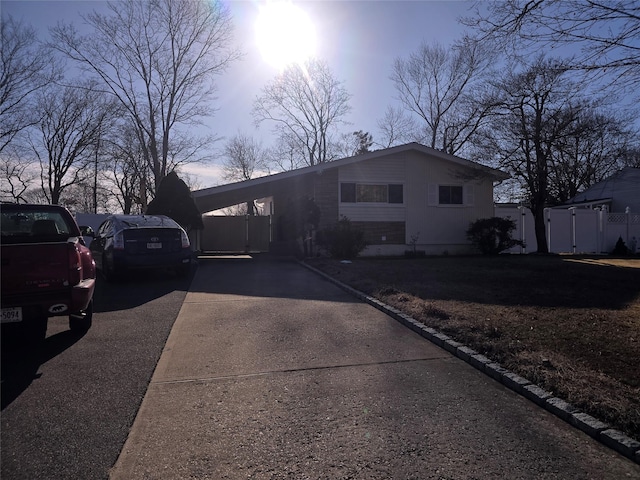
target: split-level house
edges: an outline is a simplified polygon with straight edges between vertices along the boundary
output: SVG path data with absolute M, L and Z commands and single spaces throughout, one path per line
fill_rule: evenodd
M 473 248 L 466 237 L 466 231 L 474 220 L 494 216 L 493 188 L 495 183 L 507 179 L 508 175 L 501 171 L 415 143 L 409 143 L 316 165 L 240 182 L 199 190 L 191 193 L 202 214 L 230 206 L 260 199 L 267 199 L 268 220 L 261 220 L 267 233 L 250 233 L 252 226 L 238 227 L 237 250 L 254 248 L 259 243 L 259 250 L 276 250 L 285 244 L 292 246 L 291 230 L 283 227 L 293 206 L 301 204 L 311 198 L 319 210 L 318 230 L 334 225 L 342 218 L 349 218 L 353 227 L 363 231 L 368 245 L 362 255 L 403 255 L 405 251 L 415 249 L 430 255 L 471 253 Z M 217 220 L 205 216 L 205 228 L 200 243 L 201 250 L 210 250 L 208 244 L 215 245 L 217 237 L 222 237 L 228 220 Z M 294 234 L 300 240 L 304 233 L 299 231 Z

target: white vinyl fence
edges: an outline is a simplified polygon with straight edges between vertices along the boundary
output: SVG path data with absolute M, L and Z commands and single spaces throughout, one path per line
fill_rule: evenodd
M 640 214 L 628 211 L 624 213 L 611 213 L 605 209 L 586 209 L 570 208 L 568 209 L 545 209 L 545 221 L 547 244 L 551 253 L 611 253 L 615 247 L 617 241 L 621 237 L 628 249 L 640 254 Z M 525 247 L 514 247 L 506 252 L 513 253 L 531 253 L 537 251 L 537 243 L 535 235 L 533 215 L 528 208 L 520 207 L 504 207 L 496 206 L 495 211 L 496 217 L 509 218 L 516 222 L 516 228 L 512 234 L 512 238 L 525 241 Z

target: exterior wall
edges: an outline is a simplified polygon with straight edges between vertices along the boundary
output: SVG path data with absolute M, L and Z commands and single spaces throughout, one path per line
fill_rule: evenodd
M 365 240 L 367 243 L 377 245 L 405 245 L 406 243 L 405 235 L 406 231 L 405 226 L 405 222 L 387 222 L 383 221 L 377 222 L 360 222 L 356 221 L 352 222 L 352 226 L 363 231 Z
M 339 195 L 338 169 L 328 169 L 321 174 L 315 177 L 314 188 L 314 200 L 320 209 L 321 213 L 319 224 L 319 228 L 321 229 L 334 224 L 339 220 L 339 208 L 338 210 Z
M 349 182 L 379 184 L 403 183 L 403 204 L 338 204 L 339 216 L 345 216 L 364 230 L 370 245 L 362 254 L 367 255 L 402 255 L 404 251 L 412 248 L 414 238 L 416 249 L 424 251 L 428 254 L 455 254 L 470 253 L 472 249 L 466 237 L 466 231 L 474 220 L 493 216 L 493 184 L 491 179 L 472 170 L 447 161 L 427 157 L 419 152 L 406 152 L 393 156 L 388 156 L 339 168 L 338 183 Z M 465 194 L 464 205 L 439 205 L 437 199 L 437 185 L 451 185 L 462 186 Z M 404 225 L 404 236 L 398 232 Z M 338 190 L 335 198 L 339 198 Z

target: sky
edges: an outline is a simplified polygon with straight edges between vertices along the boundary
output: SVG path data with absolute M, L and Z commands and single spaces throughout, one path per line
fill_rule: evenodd
M 316 32 L 316 57 L 326 61 L 336 79 L 340 81 L 351 96 L 351 113 L 345 118 L 351 124 L 345 127 L 345 131 L 362 130 L 371 133 L 375 140 L 378 134 L 377 121 L 383 117 L 388 106 L 395 103 L 395 90 L 389 78 L 394 60 L 400 57 L 405 58 L 418 49 L 422 42 L 438 42 L 445 46 L 450 45 L 464 33 L 464 27 L 457 21 L 460 16 L 468 15 L 473 2 L 463 1 L 369 1 L 325 0 L 292 2 L 308 16 Z M 252 105 L 262 88 L 276 77 L 280 71 L 264 59 L 257 41 L 255 25 L 262 7 L 266 4 L 266 0 L 228 0 L 223 3 L 229 7 L 234 23 L 234 42 L 245 54 L 241 60 L 237 61 L 217 80 L 217 99 L 214 104 L 217 111 L 214 117 L 204 120 L 210 134 L 228 139 L 241 132 L 260 139 L 265 147 L 271 145 L 270 125 L 264 124 L 256 130 L 251 113 Z M 80 29 L 83 23 L 80 15 L 104 8 L 104 2 L 97 0 L 55 1 L 1 1 L 2 16 L 9 14 L 32 25 L 45 39 L 48 35 L 48 29 L 59 21 L 72 22 Z M 221 160 L 219 156 L 212 164 L 189 167 L 187 171 L 198 178 L 199 187 L 204 188 L 224 183 L 220 178 Z M 223 141 L 216 145 L 220 150 Z

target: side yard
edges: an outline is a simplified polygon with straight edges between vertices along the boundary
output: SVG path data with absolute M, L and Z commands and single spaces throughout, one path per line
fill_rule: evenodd
M 309 259 L 307 263 L 343 282 L 405 312 L 426 325 L 432 327 L 469 346 L 595 417 L 621 430 L 635 439 L 640 439 L 640 259 L 617 259 L 610 257 L 502 255 L 493 257 L 431 257 L 420 259 L 363 258 L 348 263 L 322 258 Z

